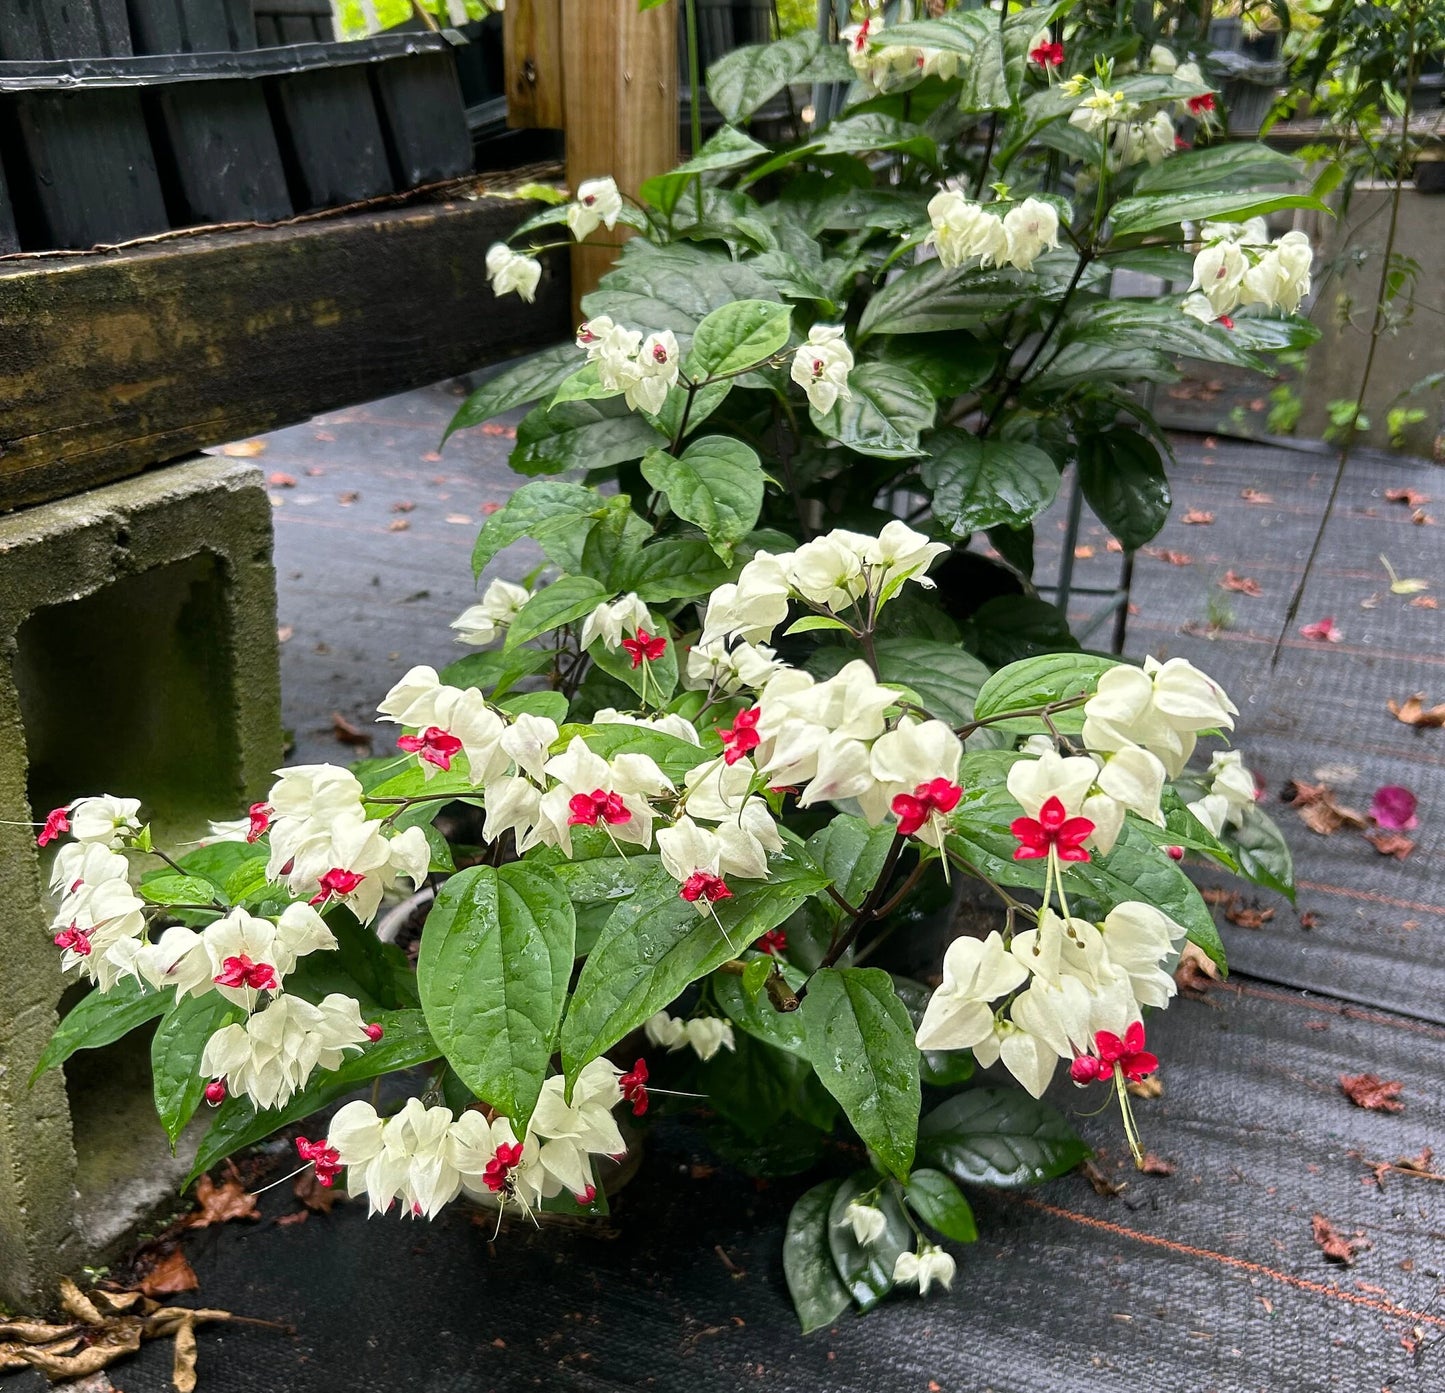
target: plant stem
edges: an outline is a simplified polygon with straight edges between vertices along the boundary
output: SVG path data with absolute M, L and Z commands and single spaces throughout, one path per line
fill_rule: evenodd
M 882 916 L 881 900 L 907 845 L 907 838 L 896 835 L 875 883 L 847 929 L 830 946 L 819 965 L 819 970 L 834 966 L 857 939 L 862 930 Z M 808 987 L 806 982 L 796 995 L 799 1001 L 806 995 Z
M 687 52 L 689 76 L 689 100 L 691 135 L 690 159 L 696 157 L 702 145 L 701 124 L 701 72 L 696 5 L 696 0 L 684 0 L 687 31 Z M 702 173 L 696 175 L 694 184 L 696 219 L 700 225 L 703 218 L 703 194 Z

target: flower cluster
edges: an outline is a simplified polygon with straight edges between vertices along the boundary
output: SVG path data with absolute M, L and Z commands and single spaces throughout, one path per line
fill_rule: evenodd
M 567 206 L 566 219 L 570 231 L 577 241 L 582 241 L 600 226 L 613 231 L 623 210 L 623 200 L 615 182 L 610 176 L 583 181 L 578 187 L 575 200 Z
M 661 410 L 670 388 L 678 383 L 680 371 L 680 348 L 672 331 L 664 330 L 646 335 L 617 324 L 604 314 L 586 322 L 579 328 L 576 341 L 579 348 L 585 348 L 588 362 L 597 364 L 599 384 L 607 391 L 622 393 L 629 408 L 655 415 Z
M 852 399 L 847 377 L 854 367 L 854 355 L 844 340 L 844 327 L 815 324 L 810 330 L 807 340 L 795 352 L 790 374 L 792 381 L 803 387 L 811 407 L 821 415 L 830 412 L 837 401 Z
M 1181 305 L 1184 312 L 1206 323 L 1218 321 L 1231 328 L 1233 310 L 1253 305 L 1294 313 L 1311 289 L 1312 250 L 1307 236 L 1301 231 L 1289 231 L 1270 243 L 1260 218 L 1228 229 L 1207 222 L 1201 231 L 1204 244 L 1195 257 L 1190 293 Z
M 526 303 L 533 303 L 543 268 L 540 261 L 534 257 L 514 251 L 503 242 L 496 242 L 489 248 L 485 261 L 486 272 L 495 295 L 500 296 L 514 292 Z
M 674 1052 L 689 1046 L 701 1061 L 709 1061 L 725 1048 L 730 1052 L 735 1051 L 735 1040 L 731 1022 L 722 1018 L 709 1016 L 697 1016 L 684 1020 L 660 1010 L 644 1023 L 645 1036 L 654 1046 Z
M 955 189 L 944 189 L 931 199 L 927 208 L 931 229 L 923 245 L 936 247 L 940 262 L 947 268 L 959 267 L 976 258 L 980 267 L 1011 265 L 1022 271 L 1029 271 L 1042 251 L 1059 247 L 1059 215 L 1051 203 L 1029 196 L 1011 207 L 1002 216 Z
M 470 606 L 449 626 L 457 632 L 457 642 L 474 646 L 487 646 L 503 635 L 532 594 L 526 587 L 497 578 L 491 582 L 478 603 Z
M 883 18 L 876 16 L 846 28 L 839 34 L 847 49 L 848 57 L 859 82 L 872 92 L 881 94 L 903 90 L 930 76 L 950 81 L 957 75 L 961 60 L 960 55 L 954 51 L 899 44 L 880 44 L 878 40 L 884 29 Z

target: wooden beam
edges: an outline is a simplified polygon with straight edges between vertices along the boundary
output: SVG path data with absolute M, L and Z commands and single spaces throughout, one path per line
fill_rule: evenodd
M 306 419 L 315 414 L 427 384 L 569 335 L 571 322 L 564 261 L 550 256 L 535 304 L 494 296 L 483 273 L 486 249 L 534 210 L 535 204 L 485 197 L 361 213 L 280 228 L 196 235 L 112 253 L 0 261 L 0 482 L 0 510 L 57 498 L 197 450 Z
M 504 56 L 508 127 L 560 129 L 564 124 L 563 95 L 561 0 L 511 0 L 504 12 Z
M 584 179 L 610 174 L 625 193 L 635 196 L 643 181 L 676 165 L 678 154 L 677 5 L 666 4 L 639 13 L 637 0 L 561 0 L 563 93 L 567 180 L 574 191 Z M 616 257 L 615 246 L 582 245 L 572 249 L 572 287 L 574 318 L 580 318 L 580 298 L 591 290 Z M 627 231 L 620 226 L 613 232 L 597 231 L 590 242 L 617 243 Z

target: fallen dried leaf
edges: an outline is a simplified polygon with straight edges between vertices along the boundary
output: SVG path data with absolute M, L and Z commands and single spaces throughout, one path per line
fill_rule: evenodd
M 1094 557 L 1095 553 L 1095 549 L 1090 545 L 1084 544 L 1075 547 L 1074 552 L 1075 559 L 1090 559 Z
M 1143 1099 L 1155 1099 L 1163 1095 L 1164 1088 L 1161 1075 L 1157 1071 L 1144 1079 L 1131 1081 L 1126 1084 L 1127 1092 L 1133 1097 Z
M 199 1280 L 183 1251 L 178 1247 L 167 1253 L 158 1254 L 148 1263 L 139 1279 L 137 1289 L 148 1297 L 155 1298 L 195 1290 L 199 1287 Z
M 1236 926 L 1251 929 L 1259 929 L 1274 918 L 1276 912 L 1274 908 L 1260 908 L 1256 906 L 1237 906 L 1226 909 L 1225 917 Z
M 261 1217 L 254 1195 L 248 1193 L 238 1179 L 228 1179 L 217 1186 L 208 1175 L 203 1175 L 197 1185 L 195 1196 L 198 1208 L 185 1218 L 184 1223 L 187 1227 L 203 1227 L 238 1220 L 255 1220 Z
M 342 506 L 348 506 L 360 500 L 361 496 L 360 492 L 355 490 L 347 490 L 338 494 L 337 499 L 338 503 Z
M 257 439 L 229 443 L 221 447 L 221 454 L 227 457 L 236 458 L 250 458 L 259 456 L 266 451 L 267 445 L 265 441 Z
M 397 513 L 410 513 L 415 509 L 416 505 L 414 501 L 408 500 L 401 500 L 390 505 L 390 511 Z
M 1172 1176 L 1176 1169 L 1175 1165 L 1151 1152 L 1147 1152 L 1141 1170 L 1146 1174 L 1161 1176 Z
M 434 464 L 440 462 L 442 458 L 441 454 L 435 451 L 429 451 L 421 457 L 423 462 Z
M 1399 861 L 1405 860 L 1415 848 L 1415 841 L 1397 832 L 1381 829 L 1364 832 L 1365 837 L 1380 855 L 1390 856 Z
M 480 511 L 484 516 L 489 516 L 501 511 L 505 504 L 493 501 L 489 501 L 482 504 Z
M 1409 602 L 1411 607 L 1430 610 L 1435 610 L 1439 608 L 1438 601 L 1435 597 L 1427 595 L 1419 595 Z
M 325 468 L 320 466 L 311 466 L 306 468 L 305 472 L 308 477 L 317 477 L 324 476 L 327 472 Z M 334 437 L 324 437 L 318 433 L 318 439 L 323 438 L 327 438 L 334 439 Z
M 1212 525 L 1215 521 L 1215 513 L 1206 510 L 1191 508 L 1183 516 L 1181 520 L 1185 525 Z
M 338 712 L 333 712 L 331 717 L 333 732 L 337 740 L 341 743 L 354 746 L 370 746 L 372 741 L 370 736 Z
M 278 471 L 270 474 L 268 478 L 268 484 L 274 487 L 283 488 L 294 488 L 297 483 L 296 477 L 288 473 Z
M 1434 518 L 1422 509 L 1416 509 L 1411 516 L 1411 522 L 1417 525 L 1432 525 L 1436 522 Z
M 1355 1105 L 1368 1110 L 1396 1113 L 1404 1111 L 1404 1104 L 1399 1097 L 1404 1085 L 1398 1081 L 1386 1081 L 1371 1073 L 1363 1073 L 1358 1075 L 1339 1075 L 1340 1088 Z
M 1274 502 L 1272 496 L 1251 487 L 1247 487 L 1240 492 L 1240 498 L 1247 503 L 1254 505 L 1268 505 Z
M 395 518 L 390 521 L 387 526 L 387 530 L 391 532 L 400 532 L 409 530 L 411 524 L 406 518 Z
M 284 643 L 290 640 L 294 634 L 294 630 L 293 626 L 287 625 L 278 626 L 277 633 L 277 639 L 278 643 Z
M 454 525 L 472 525 L 473 520 L 470 516 L 465 514 L 454 513 L 446 515 L 445 522 Z
M 1105 544 L 1107 553 L 1119 554 L 1124 551 L 1123 545 L 1117 538 L 1111 537 L 1107 539 Z
M 1384 496 L 1387 501 L 1399 502 L 1413 509 L 1431 501 L 1429 496 L 1412 488 L 1404 487 L 1385 489 Z
M 516 427 L 492 422 L 482 424 L 481 431 L 483 435 L 512 439 L 516 438 L 517 431 Z
M 194 1393 L 197 1382 L 196 1366 L 197 1358 L 197 1345 L 194 1320 L 186 1320 L 181 1322 L 174 1336 L 174 1351 L 172 1380 L 176 1393 Z
M 1218 979 L 1219 967 L 1197 946 L 1186 940 L 1174 973 L 1174 979 L 1180 991 L 1188 995 L 1203 997 Z
M 1140 549 L 1144 554 L 1172 565 L 1181 567 L 1191 565 L 1194 560 L 1193 556 L 1187 553 L 1154 547 L 1144 547 Z
M 338 1200 L 344 1197 L 344 1191 L 321 1185 L 314 1169 L 308 1168 L 298 1176 L 293 1186 L 293 1193 L 309 1211 L 329 1214 Z
M 1403 723 L 1419 728 L 1438 728 L 1445 727 L 1445 703 L 1426 709 L 1423 705 L 1424 693 L 1414 693 L 1402 701 L 1391 699 L 1387 701 L 1387 707 L 1394 716 Z
M 1369 825 L 1369 820 L 1357 811 L 1337 802 L 1326 784 L 1310 784 L 1294 779 L 1286 788 L 1283 801 L 1294 807 L 1307 827 L 1320 835 L 1332 835 L 1345 826 L 1364 831 Z
M 1080 1172 L 1099 1196 L 1106 1198 L 1114 1197 L 1127 1188 L 1127 1182 L 1116 1181 L 1105 1175 L 1093 1161 L 1086 1159 L 1079 1166 Z
M 1255 597 L 1261 596 L 1263 592 L 1258 582 L 1252 578 L 1241 576 L 1230 569 L 1219 583 L 1222 589 Z
M 1322 921 L 1320 916 L 1316 911 L 1310 910 L 1300 911 L 1298 918 L 1299 926 L 1305 930 L 1311 930 L 1319 926 Z
M 1347 1266 L 1352 1265 L 1357 1252 L 1370 1245 L 1358 1235 L 1348 1239 L 1341 1235 L 1330 1221 L 1317 1213 L 1312 1216 L 1312 1234 L 1314 1241 L 1327 1259 L 1339 1262 Z

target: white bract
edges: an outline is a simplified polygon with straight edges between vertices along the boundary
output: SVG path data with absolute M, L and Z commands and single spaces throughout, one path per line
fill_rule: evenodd
M 543 268 L 539 260 L 514 251 L 504 243 L 498 242 L 489 247 L 486 257 L 486 269 L 494 294 L 500 296 L 514 292 L 526 303 L 533 303 Z
M 617 221 L 623 210 L 623 200 L 615 181 L 610 176 L 583 181 L 578 187 L 576 198 L 567 208 L 566 217 L 568 227 L 577 241 L 583 240 L 600 226 L 605 226 L 609 231 L 615 228 Z
M 921 1240 L 917 1252 L 905 1251 L 896 1258 L 893 1274 L 895 1283 L 917 1283 L 920 1295 L 926 1295 L 931 1285 L 937 1284 L 945 1289 L 949 1288 L 956 1272 L 956 1262 L 950 1254 Z
M 522 607 L 531 597 L 531 592 L 525 587 L 497 578 L 490 583 L 480 602 L 467 608 L 450 626 L 457 634 L 457 642 L 480 647 L 488 645 L 504 634 Z
M 854 367 L 854 357 L 844 338 L 844 327 L 815 324 L 809 331 L 808 339 L 795 352 L 791 369 L 791 380 L 805 389 L 810 406 L 820 414 L 827 414 L 839 400 L 849 400 L 848 375 Z

